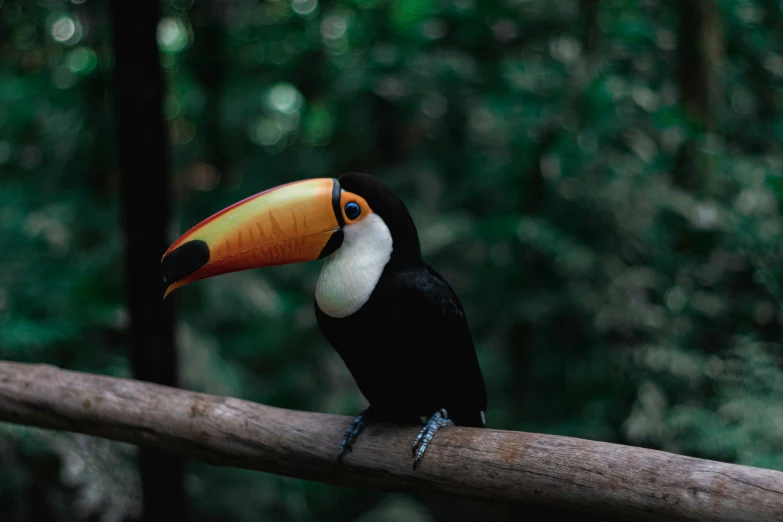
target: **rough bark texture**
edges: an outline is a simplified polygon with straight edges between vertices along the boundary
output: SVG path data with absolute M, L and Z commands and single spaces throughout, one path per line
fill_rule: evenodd
M 573 508 L 624 520 L 713 521 L 778 521 L 783 519 L 783 473 L 774 471 L 686 457 L 659 451 L 572 438 L 502 430 L 449 427 L 438 434 L 417 472 L 412 470 L 411 443 L 418 428 L 379 424 L 368 427 L 341 466 L 336 462 L 336 450 L 352 418 L 344 416 L 285 410 L 236 399 L 212 396 L 143 382 L 62 370 L 50 366 L 0 362 L 0 421 L 78 432 L 162 449 L 217 465 L 247 468 L 333 484 L 388 491 L 433 492 L 505 502 L 533 503 Z

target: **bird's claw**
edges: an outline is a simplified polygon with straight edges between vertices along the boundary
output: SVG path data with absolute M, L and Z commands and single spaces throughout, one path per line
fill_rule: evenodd
M 441 408 L 439 411 L 432 415 L 427 423 L 420 431 L 414 441 L 412 449 L 414 458 L 413 469 L 415 470 L 418 464 L 421 460 L 430 442 L 439 429 L 445 426 L 454 425 L 454 422 L 448 418 L 446 409 Z
M 341 461 L 346 451 L 352 451 L 352 445 L 359 434 L 362 431 L 369 421 L 372 413 L 370 408 L 362 410 L 349 427 L 345 434 L 338 453 L 338 461 Z

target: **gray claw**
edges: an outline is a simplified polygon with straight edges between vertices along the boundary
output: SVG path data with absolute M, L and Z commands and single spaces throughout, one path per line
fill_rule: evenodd
M 454 422 L 447 418 L 447 412 L 442 407 L 439 411 L 432 415 L 426 425 L 421 429 L 413 443 L 413 454 L 414 458 L 413 469 L 416 470 L 417 465 L 421 460 L 429 444 L 438 430 L 445 426 L 454 425 Z
M 372 413 L 370 408 L 362 410 L 349 427 L 345 434 L 338 452 L 338 461 L 341 461 L 346 451 L 352 451 L 352 445 L 359 434 L 367 424 L 369 422 Z

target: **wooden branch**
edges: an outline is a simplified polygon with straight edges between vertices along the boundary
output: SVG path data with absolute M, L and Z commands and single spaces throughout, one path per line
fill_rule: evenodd
M 0 421 L 71 431 L 158 448 L 217 465 L 246 468 L 333 484 L 388 491 L 430 492 L 493 500 L 567 507 L 625 520 L 728 521 L 783 521 L 783 472 L 710 461 L 634 447 L 556 436 L 499 430 L 449 427 L 438 434 L 417 471 L 412 470 L 411 443 L 418 428 L 380 424 L 368 426 L 341 467 L 336 460 L 336 450 L 351 419 L 345 416 L 285 410 L 236 399 L 212 396 L 136 381 L 62 370 L 50 366 L 0 362 Z

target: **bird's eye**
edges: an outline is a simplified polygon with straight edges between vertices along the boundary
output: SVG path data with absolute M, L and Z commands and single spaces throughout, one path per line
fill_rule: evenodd
M 348 202 L 344 208 L 347 219 L 354 220 L 360 216 L 361 212 L 361 208 L 357 203 L 353 202 Z

